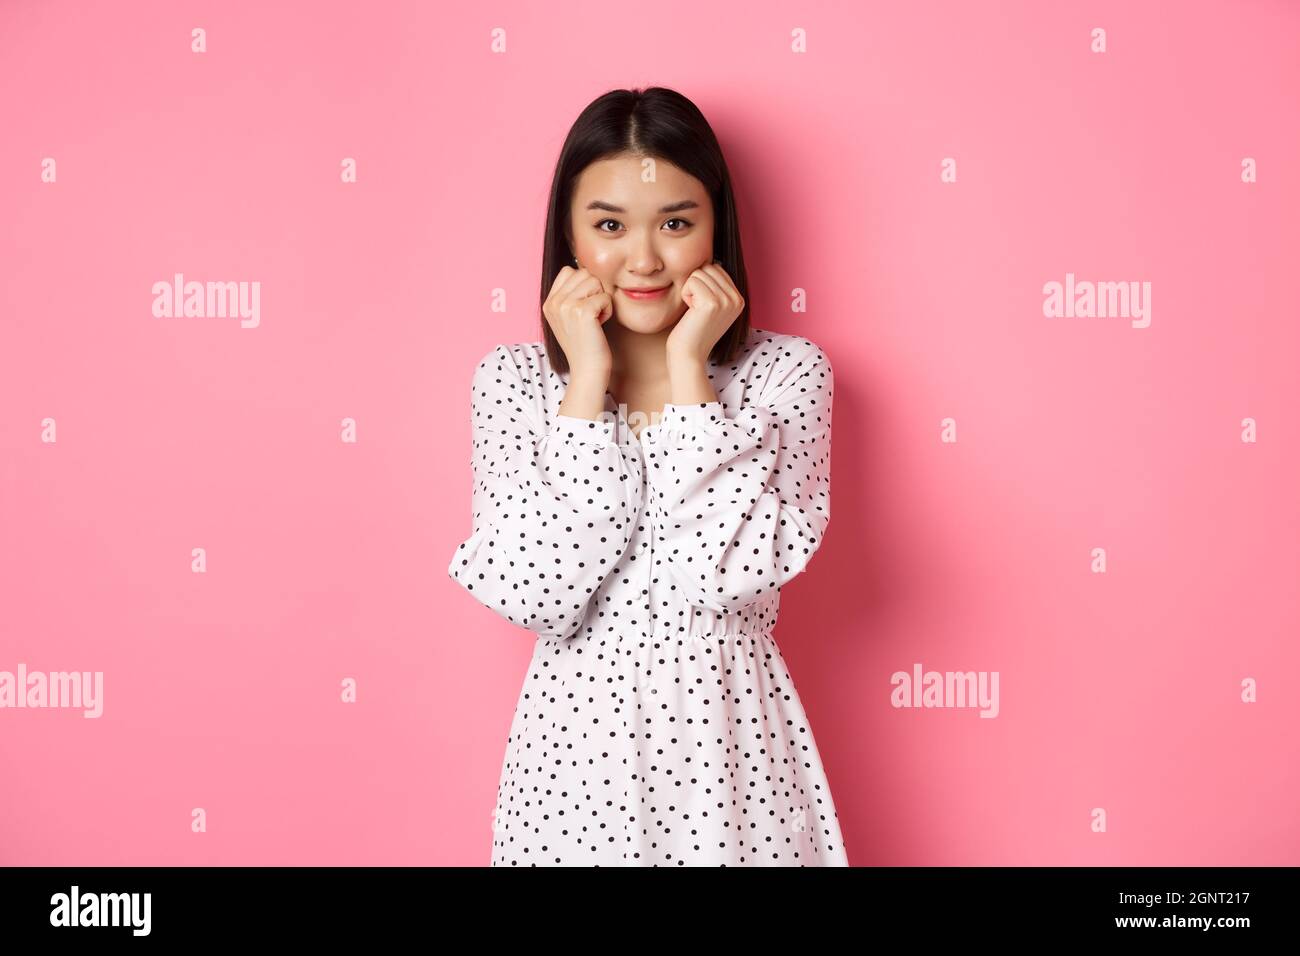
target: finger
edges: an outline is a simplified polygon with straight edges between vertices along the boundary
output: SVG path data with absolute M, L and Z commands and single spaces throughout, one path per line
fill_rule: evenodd
M 737 291 L 735 285 L 730 276 L 720 264 L 715 261 L 701 267 L 702 270 L 715 279 L 724 290 Z
M 547 306 L 555 312 L 563 308 L 573 290 L 582 282 L 582 277 L 576 269 L 566 266 L 561 270 L 552 286 L 552 290 L 547 299 Z
M 563 266 L 558 272 L 555 277 L 548 293 L 548 298 L 552 296 L 567 283 L 571 275 L 575 270 L 569 266 Z
M 696 280 L 716 302 L 719 306 L 726 301 L 726 296 L 722 289 L 715 278 L 701 268 L 692 273 L 690 278 Z
M 575 301 L 584 300 L 594 295 L 605 293 L 603 283 L 597 277 L 587 274 L 573 286 L 568 295 Z
M 700 278 L 697 272 L 691 272 L 683 283 L 682 292 L 682 298 L 690 308 L 694 308 L 696 297 L 709 294 L 708 287 Z
M 726 271 L 721 265 L 714 262 L 701 267 L 715 282 L 721 290 L 725 299 L 733 306 L 739 306 L 743 301 L 743 297 Z
M 559 292 L 561 299 L 574 298 L 582 298 L 590 294 L 593 284 L 599 287 L 599 280 L 585 269 L 581 268 L 566 267 L 570 272 L 568 279 Z
M 570 297 L 583 298 L 591 293 L 592 288 L 599 286 L 599 280 L 584 268 L 567 266 L 561 271 L 568 274 L 556 293 L 557 301 L 562 302 Z
M 608 294 L 603 292 L 583 300 L 580 310 L 584 317 L 597 319 L 598 324 L 603 324 L 613 315 L 612 299 Z

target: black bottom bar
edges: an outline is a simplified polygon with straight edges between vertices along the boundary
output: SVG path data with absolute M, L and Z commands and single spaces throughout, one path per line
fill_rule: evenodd
M 635 939 L 679 922 L 681 931 L 705 919 L 716 934 L 742 936 L 752 931 L 814 933 L 821 945 L 832 945 L 825 930 L 841 924 L 879 942 L 900 933 L 917 943 L 941 939 L 1038 941 L 1102 936 L 1150 941 L 1203 939 L 1229 945 L 1263 931 L 1273 937 L 1293 930 L 1295 867 L 1229 868 L 953 868 L 748 869 L 649 875 L 571 868 L 546 876 L 485 868 L 34 868 L 0 869 L 0 922 L 6 944 L 35 937 L 44 944 L 63 936 L 81 944 L 157 939 L 176 944 L 318 939 L 326 943 L 401 941 L 416 933 L 432 945 L 480 929 L 488 940 L 499 940 L 503 925 L 553 941 L 561 931 L 577 942 L 622 939 L 590 934 L 604 924 Z

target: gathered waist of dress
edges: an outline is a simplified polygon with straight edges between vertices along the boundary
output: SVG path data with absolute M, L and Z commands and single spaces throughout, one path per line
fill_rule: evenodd
M 653 633 L 634 625 L 617 623 L 595 627 L 588 633 L 585 628 L 571 638 L 558 641 L 543 641 L 549 644 L 566 644 L 585 643 L 604 639 L 622 642 L 647 640 L 684 642 L 691 641 L 715 641 L 721 643 L 741 637 L 773 638 L 774 622 L 769 619 L 748 619 L 736 617 L 721 619 L 691 616 L 687 621 L 656 624 Z
M 691 617 L 690 622 L 684 631 L 678 631 L 679 635 L 692 638 L 715 638 L 721 640 L 742 636 L 759 637 L 772 637 L 775 623 L 767 619 L 757 620 L 735 617 L 722 620 L 707 620 L 702 617 Z

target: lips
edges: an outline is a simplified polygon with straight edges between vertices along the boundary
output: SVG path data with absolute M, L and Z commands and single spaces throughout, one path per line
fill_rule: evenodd
M 619 287 L 619 291 L 623 292 L 628 297 L 634 299 L 650 299 L 658 297 L 664 294 L 672 286 L 668 285 L 650 288 L 644 287 Z

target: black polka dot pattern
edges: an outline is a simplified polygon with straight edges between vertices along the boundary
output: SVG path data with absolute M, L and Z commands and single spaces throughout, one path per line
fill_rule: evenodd
M 649 501 L 660 536 L 655 550 L 665 559 L 669 573 L 692 604 L 732 614 L 782 586 L 805 568 L 816 550 L 829 519 L 829 485 L 831 370 L 825 355 L 817 349 L 794 368 L 764 405 L 746 406 L 729 419 L 721 402 L 685 406 L 668 404 L 660 425 L 646 435 Z
M 541 342 L 500 345 L 480 361 L 473 378 L 473 534 L 456 548 L 447 573 L 482 604 L 537 635 L 536 646 L 510 729 L 494 810 L 492 866 L 847 866 L 834 799 L 802 704 L 774 639 L 780 588 L 808 566 L 828 525 L 832 371 L 824 351 L 803 337 L 754 329 L 733 362 L 708 367 L 718 402 L 665 406 L 661 419 L 633 435 L 607 393 L 605 418 L 595 421 L 558 415 L 569 377 L 552 369 Z
M 581 628 L 593 596 L 626 550 L 644 501 L 641 462 L 624 454 L 615 441 L 614 423 L 552 414 L 550 429 L 542 428 L 537 383 L 525 378 L 516 362 L 518 350 L 501 345 L 479 363 L 472 380 L 473 535 L 457 549 L 449 568 L 450 575 L 488 608 L 545 638 L 570 638 Z

